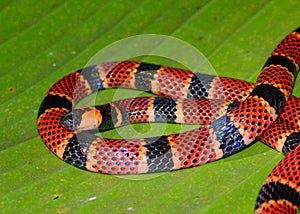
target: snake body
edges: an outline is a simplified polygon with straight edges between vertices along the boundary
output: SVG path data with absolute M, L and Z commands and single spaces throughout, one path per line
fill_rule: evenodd
M 289 115 L 295 106 L 299 110 L 298 98 L 292 97 L 291 92 L 299 69 L 300 57 L 300 29 L 298 28 L 287 36 L 275 49 L 265 64 L 255 84 L 228 78 L 216 77 L 192 72 L 185 70 L 168 67 L 136 62 L 113 62 L 94 65 L 67 75 L 52 86 L 41 104 L 38 115 L 38 130 L 41 137 L 49 149 L 60 158 L 69 163 L 83 169 L 96 172 L 114 174 L 131 174 L 157 172 L 180 169 L 199 165 L 228 156 L 244 148 L 258 138 L 287 155 L 272 172 L 265 182 L 259 194 L 255 208 L 257 213 L 271 212 L 288 213 L 297 212 L 300 202 L 300 186 L 299 182 L 300 164 L 299 129 L 297 120 L 291 126 L 284 115 Z M 138 139 L 114 139 L 100 138 L 85 130 L 97 128 L 104 130 L 131 123 L 159 121 L 185 123 L 201 123 L 208 124 L 196 129 L 182 133 L 163 136 Z M 83 98 L 90 94 L 106 88 L 129 88 L 152 92 L 163 97 L 127 99 L 96 107 L 86 107 L 72 112 L 72 108 Z M 226 100 L 224 105 L 219 103 L 222 97 Z M 278 194 L 279 191 L 293 193 L 291 194 Z M 207 107 L 213 103 L 214 108 Z

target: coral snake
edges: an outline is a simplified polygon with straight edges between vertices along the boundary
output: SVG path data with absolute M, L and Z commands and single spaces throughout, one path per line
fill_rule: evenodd
M 255 213 L 298 213 L 300 201 L 300 100 L 291 94 L 300 63 L 300 27 L 285 37 L 274 50 L 266 62 L 255 84 L 231 78 L 212 76 L 175 68 L 136 62 L 110 62 L 87 67 L 66 76 L 53 85 L 42 102 L 38 115 L 38 132 L 48 148 L 57 156 L 63 160 L 77 167 L 91 171 L 112 174 L 132 174 L 158 172 L 186 168 L 203 164 L 222 158 L 235 153 L 258 139 L 286 155 L 274 169 L 264 182 L 257 199 L 255 207 Z M 196 129 L 171 135 L 135 139 L 112 139 L 102 138 L 93 134 L 92 130 L 98 129 L 102 131 L 124 125 L 139 122 L 166 122 L 200 124 L 206 124 Z M 160 96 L 154 97 L 138 97 L 121 100 L 97 106 L 72 109 L 83 98 L 90 94 L 106 88 L 128 88 L 151 92 Z

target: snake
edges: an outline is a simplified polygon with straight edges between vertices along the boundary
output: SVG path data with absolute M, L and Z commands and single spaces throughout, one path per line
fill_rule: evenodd
M 258 139 L 262 141 L 286 155 L 272 171 L 263 184 L 257 198 L 255 206 L 255 213 L 298 213 L 300 202 L 300 186 L 299 177 L 300 173 L 299 118 L 300 107 L 299 99 L 291 95 L 295 80 L 299 70 L 300 58 L 300 27 L 286 36 L 276 47 L 264 65 L 255 84 L 240 80 L 224 77 L 219 77 L 193 72 L 188 70 L 133 61 L 107 62 L 89 66 L 74 72 L 64 77 L 54 84 L 47 93 L 41 104 L 38 112 L 37 127 L 40 136 L 51 152 L 64 161 L 79 168 L 94 172 L 106 174 L 135 174 L 159 172 L 182 169 L 200 165 L 229 156 L 245 148 Z M 95 135 L 95 129 L 105 130 L 128 124 L 139 122 L 164 122 L 206 124 L 198 128 L 184 132 L 167 135 L 143 138 L 121 139 L 115 139 L 105 138 Z M 85 97 L 100 90 L 111 88 L 128 88 L 151 92 L 158 97 L 142 97 L 130 98 L 112 102 L 104 105 L 73 108 Z

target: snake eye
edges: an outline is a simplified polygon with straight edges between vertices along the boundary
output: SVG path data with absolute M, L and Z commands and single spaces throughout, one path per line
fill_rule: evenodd
M 62 125 L 66 128 L 70 130 L 76 130 L 80 124 L 81 118 L 80 120 L 81 116 L 82 115 L 74 114 L 72 113 L 74 112 L 70 112 L 60 118 L 62 119 L 60 120 Z
M 68 113 L 65 115 L 61 117 L 60 121 L 63 126 L 68 129 L 72 130 L 73 126 L 73 116 L 71 112 L 69 113 Z

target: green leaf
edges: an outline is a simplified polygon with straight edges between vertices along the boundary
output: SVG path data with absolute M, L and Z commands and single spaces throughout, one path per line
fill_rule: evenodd
M 42 100 L 47 91 L 54 83 L 65 75 L 86 65 L 98 51 L 115 42 L 128 37 L 141 34 L 151 34 L 168 35 L 186 41 L 205 55 L 216 71 L 218 75 L 233 77 L 254 82 L 264 62 L 281 39 L 299 25 L 299 4 L 295 1 L 266 0 L 238 1 L 203 0 L 175 1 L 166 0 L 160 1 L 147 0 L 139 1 L 94 1 L 58 0 L 46 1 L 30 0 L 26 1 L 18 0 L 12 1 L 2 0 L 0 4 L 0 41 L 1 45 L 0 54 L 1 63 L 0 76 L 1 91 L 0 96 L 0 151 L 1 159 L 0 166 L 1 180 L 0 213 L 16 213 L 21 211 L 25 213 L 251 213 L 260 187 L 266 176 L 283 156 L 259 142 L 233 156 L 200 167 L 159 174 L 122 177 L 90 173 L 71 166 L 58 159 L 45 147 L 36 130 L 37 111 Z M 133 126 L 132 130 L 154 134 L 165 126 L 140 124 Z M 149 62 L 174 66 L 181 65 L 168 59 L 142 56 L 141 59 Z M 104 92 L 97 98 L 106 103 L 116 91 Z M 167 127 L 167 133 L 180 131 L 181 127 L 173 125 Z M 293 94 L 300 96 L 298 80 Z M 104 134 L 109 137 L 117 134 L 116 130 Z M 130 96 L 127 89 L 120 96 Z M 179 51 L 178 55 L 186 54 Z M 122 133 L 127 133 L 125 127 Z

